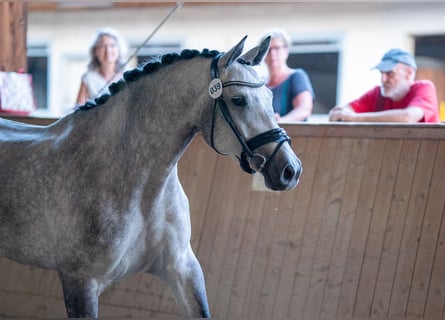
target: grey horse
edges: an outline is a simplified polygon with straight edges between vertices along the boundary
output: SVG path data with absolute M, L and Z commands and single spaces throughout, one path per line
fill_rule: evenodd
M 210 50 L 184 50 L 179 54 L 165 54 L 160 60 L 126 72 L 121 80 L 110 85 L 109 93 L 90 101 L 48 126 L 36 126 L 0 119 L 0 255 L 23 264 L 57 271 L 62 284 L 66 310 L 69 317 L 99 317 L 98 297 L 109 285 L 131 274 L 143 271 L 158 277 L 171 289 L 181 317 L 210 317 L 203 273 L 190 245 L 191 230 L 188 200 L 178 178 L 177 163 L 192 139 L 199 133 L 216 152 L 233 156 L 247 173 L 262 172 L 267 187 L 274 190 L 289 190 L 297 185 L 301 171 L 301 163 L 290 147 L 290 139 L 275 121 L 271 104 L 271 94 L 252 66 L 260 64 L 268 50 L 270 38 L 243 55 L 244 39 L 226 53 Z

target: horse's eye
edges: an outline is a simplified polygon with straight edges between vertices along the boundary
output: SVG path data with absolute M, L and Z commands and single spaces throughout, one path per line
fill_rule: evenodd
M 247 105 L 246 99 L 242 96 L 236 96 L 232 98 L 232 102 L 237 106 L 238 106 L 242 107 Z

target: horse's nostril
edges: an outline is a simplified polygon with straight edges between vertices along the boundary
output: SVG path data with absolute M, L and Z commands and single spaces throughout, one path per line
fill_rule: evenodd
M 294 166 L 288 165 L 284 170 L 282 175 L 283 181 L 290 181 L 294 179 L 296 173 L 293 167 Z

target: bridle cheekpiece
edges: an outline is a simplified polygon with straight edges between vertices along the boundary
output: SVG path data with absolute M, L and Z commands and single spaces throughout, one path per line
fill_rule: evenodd
M 218 62 L 222 55 L 221 53 L 214 57 L 211 64 L 211 74 L 212 80 L 209 86 L 209 94 L 214 100 L 214 104 L 212 124 L 211 135 L 211 146 L 219 154 L 225 154 L 216 149 L 214 142 L 215 113 L 218 106 L 226 122 L 234 133 L 242 148 L 241 156 L 238 158 L 241 168 L 247 173 L 252 174 L 258 171 L 260 172 L 268 167 L 279 149 L 284 142 L 292 143 L 290 139 L 283 128 L 275 128 L 260 134 L 246 141 L 242 136 L 232 117 L 222 94 L 225 87 L 236 85 L 257 88 L 261 87 L 265 84 L 264 81 L 257 83 L 235 80 L 222 83 L 219 77 Z M 278 143 L 271 156 L 267 159 L 262 155 L 253 152 L 261 146 L 273 142 Z M 254 166 L 255 169 L 252 168 L 252 161 L 258 158 L 259 164 Z M 248 64 L 246 61 L 239 60 L 240 63 Z

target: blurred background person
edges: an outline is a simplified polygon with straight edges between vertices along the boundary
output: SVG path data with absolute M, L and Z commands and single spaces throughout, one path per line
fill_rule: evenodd
M 108 91 L 108 85 L 115 81 L 119 80 L 122 76 L 124 64 L 123 57 L 125 53 L 126 47 L 118 32 L 112 28 L 104 28 L 97 31 L 89 50 L 90 60 L 87 67 L 87 71 L 82 75 L 81 82 L 76 101 L 76 105 L 82 105 L 89 99 L 93 99 Z
M 289 35 L 285 30 L 279 29 L 273 29 L 265 32 L 261 39 L 262 40 L 266 37 L 271 35 L 271 41 L 269 51 L 265 59 L 268 71 L 268 78 L 267 87 L 273 92 L 273 105 L 277 121 L 284 123 L 304 121 L 311 115 L 313 108 L 313 102 L 315 97 L 313 88 L 309 77 L 305 70 L 300 68 L 294 69 L 289 67 L 287 63 L 291 43 Z
M 378 69 L 381 73 L 381 85 L 373 88 L 357 99 L 343 106 L 335 106 L 329 113 L 329 121 L 370 122 L 396 122 L 415 123 L 420 122 L 439 123 L 438 100 L 435 86 L 430 80 L 415 80 L 417 65 L 412 55 L 405 51 L 398 49 L 392 49 L 383 55 L 382 60 L 372 69 Z

